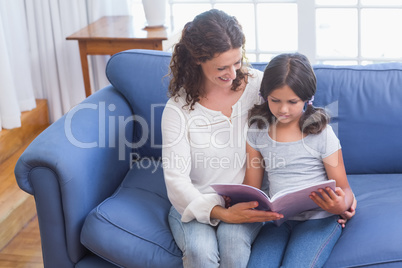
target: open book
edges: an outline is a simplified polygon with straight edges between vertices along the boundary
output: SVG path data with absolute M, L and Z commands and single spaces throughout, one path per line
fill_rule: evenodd
M 220 195 L 231 197 L 231 205 L 242 202 L 258 201 L 259 205 L 256 209 L 277 212 L 285 216 L 281 219 L 274 222 L 278 226 L 289 218 L 305 211 L 320 207 L 308 197 L 313 192 L 317 192 L 317 189 L 329 187 L 334 190 L 336 185 L 335 180 L 328 180 L 314 184 L 308 185 L 301 188 L 289 190 L 284 190 L 277 193 L 270 199 L 266 193 L 259 189 L 248 185 L 240 184 L 218 184 L 211 184 L 211 187 Z

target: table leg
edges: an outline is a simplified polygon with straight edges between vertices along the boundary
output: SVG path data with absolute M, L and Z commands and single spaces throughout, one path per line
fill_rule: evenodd
M 79 46 L 80 54 L 82 69 L 86 97 L 90 96 L 92 94 L 90 81 L 89 72 L 88 62 L 87 53 L 86 42 L 84 41 L 79 41 Z

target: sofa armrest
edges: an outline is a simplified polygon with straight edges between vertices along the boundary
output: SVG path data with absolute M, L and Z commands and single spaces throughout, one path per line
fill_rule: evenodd
M 102 201 L 113 193 L 124 178 L 130 167 L 131 143 L 133 132 L 132 110 L 124 97 L 110 85 L 94 94 L 71 110 L 64 116 L 50 126 L 35 139 L 21 156 L 16 165 L 15 173 L 19 187 L 34 196 L 36 204 L 41 235 L 44 263 L 46 267 L 73 267 L 87 252 L 80 242 L 80 234 L 83 223 L 88 213 Z

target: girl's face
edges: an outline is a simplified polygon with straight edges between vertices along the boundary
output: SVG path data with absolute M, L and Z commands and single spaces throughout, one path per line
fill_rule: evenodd
M 303 110 L 305 102 L 300 99 L 293 91 L 289 86 L 285 85 L 283 87 L 273 90 L 267 99 L 269 108 L 272 113 L 277 119 L 279 123 L 286 124 L 294 122 L 298 122 L 303 113 Z
M 237 49 L 232 49 L 217 55 L 212 59 L 200 64 L 204 75 L 204 85 L 207 90 L 218 87 L 219 88 L 231 88 L 233 80 L 236 78 L 236 71 L 241 68 L 242 56 L 242 52 L 241 48 L 235 48 Z

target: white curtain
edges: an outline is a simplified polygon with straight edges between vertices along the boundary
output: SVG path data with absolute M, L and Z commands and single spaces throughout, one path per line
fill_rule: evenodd
M 73 40 L 65 40 L 68 36 L 103 16 L 110 15 L 129 15 L 128 0 L 24 0 L 0 0 L 0 128 L 12 128 L 20 126 L 20 112 L 35 108 L 35 98 L 47 98 L 51 122 L 53 122 L 85 98 L 85 94 L 78 46 L 78 42 Z M 90 56 L 90 68 L 92 89 L 97 90 L 108 84 L 104 74 L 106 63 L 109 56 Z
M 0 0 L 0 128 L 11 128 L 20 127 L 21 123 L 20 119 L 21 111 L 33 109 L 36 105 L 33 90 L 32 79 L 30 69 L 28 34 L 26 26 L 27 25 L 26 18 L 24 14 L 24 0 L 10 0 L 8 1 Z

